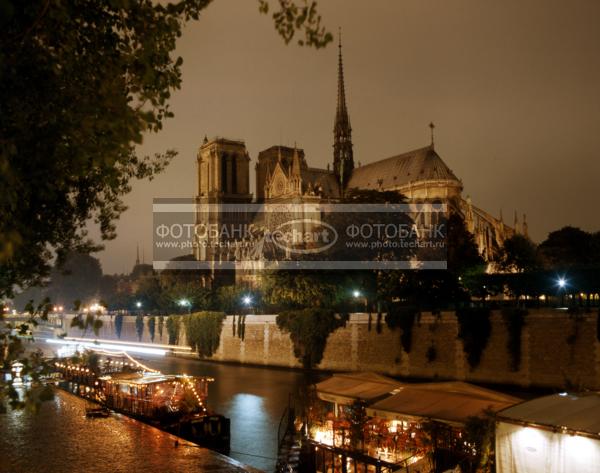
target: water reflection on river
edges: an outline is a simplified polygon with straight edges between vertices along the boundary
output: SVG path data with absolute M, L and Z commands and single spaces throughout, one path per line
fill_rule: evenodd
M 265 471 L 274 471 L 277 447 L 277 430 L 280 418 L 288 403 L 289 393 L 297 393 L 304 382 L 304 375 L 297 371 L 212 363 L 178 358 L 169 358 L 159 359 L 155 358 L 146 360 L 147 364 L 166 373 L 182 373 L 199 376 L 210 376 L 215 378 L 209 389 L 209 407 L 231 419 L 231 456 L 239 461 Z
M 220 455 L 184 441 L 175 446 L 175 437 L 151 427 L 118 414 L 104 419 L 85 419 L 85 401 L 59 390 L 54 400 L 43 404 L 38 414 L 27 411 L 13 411 L 0 415 L 0 473 L 61 473 L 66 472 L 89 473 L 109 472 L 126 473 L 190 473 L 194 472 L 241 473 L 246 470 Z
M 59 431 L 49 419 L 46 405 L 37 419 L 26 413 L 10 413 L 6 416 L 0 415 L 0 473 L 67 471 L 140 471 L 145 469 L 130 469 L 138 463 L 153 462 L 153 456 L 146 458 L 144 444 L 148 442 L 143 433 L 143 426 L 136 430 L 126 429 L 122 432 L 114 426 L 115 419 L 92 421 L 98 430 L 97 435 L 79 432 L 82 427 L 89 427 L 90 421 L 81 416 L 82 408 L 79 399 L 69 396 L 69 402 L 65 402 L 62 395 L 52 403 L 55 416 L 57 411 L 61 418 Z M 231 419 L 231 457 L 243 463 L 267 472 L 274 471 L 277 451 L 277 429 L 282 413 L 287 405 L 290 393 L 297 393 L 305 381 L 304 374 L 298 371 L 213 363 L 190 359 L 149 357 L 145 359 L 135 356 L 150 366 L 167 373 L 215 377 L 209 388 L 209 407 Z M 84 445 L 98 445 L 102 452 L 88 460 L 94 464 L 111 460 L 111 469 L 94 468 L 77 456 L 82 441 Z M 184 464 L 176 470 L 159 466 L 146 468 L 146 472 L 190 471 Z M 21 469 L 6 470 L 7 461 L 22 465 Z M 64 417 L 65 412 L 72 412 L 74 408 L 78 415 Z M 47 454 L 50 462 L 47 468 L 42 465 Z M 119 422 L 132 422 L 119 415 Z M 114 435 L 125 437 L 117 443 Z M 58 451 L 54 442 L 60 439 Z M 203 471 L 195 466 L 193 471 Z M 167 441 L 166 449 L 172 445 Z M 159 448 L 152 444 L 151 449 Z

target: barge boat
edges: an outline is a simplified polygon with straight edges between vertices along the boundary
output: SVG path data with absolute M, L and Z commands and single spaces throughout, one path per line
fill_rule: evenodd
M 167 375 L 146 367 L 127 355 L 127 358 L 106 358 L 94 361 L 94 367 L 82 362 L 60 361 L 55 363 L 55 368 L 62 378 L 58 386 L 81 397 L 98 403 L 102 408 L 112 410 L 137 419 L 185 439 L 225 454 L 229 454 L 230 436 L 230 419 L 212 412 L 207 408 L 208 386 L 213 378 L 182 375 Z

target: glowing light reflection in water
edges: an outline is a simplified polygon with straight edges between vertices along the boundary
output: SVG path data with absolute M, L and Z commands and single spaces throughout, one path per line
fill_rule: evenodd
M 27 411 L 11 411 L 0 416 L 0 473 L 62 473 L 67 472 L 88 473 L 111 472 L 124 473 L 149 472 L 171 473 L 195 473 L 205 471 L 242 473 L 247 469 L 215 453 L 180 440 L 179 446 L 175 447 L 175 437 L 141 423 L 117 414 L 105 419 L 85 419 L 85 402 L 77 397 L 58 391 L 55 400 L 44 404 L 38 414 Z
M 147 357 L 144 362 L 153 368 L 170 373 L 183 373 L 199 376 L 210 376 L 216 379 L 209 386 L 209 407 L 231 419 L 231 457 L 244 463 L 265 471 L 274 471 L 277 446 L 277 430 L 281 416 L 287 406 L 290 393 L 297 393 L 302 385 L 306 382 L 303 374 L 297 371 L 204 362 L 179 358 L 169 358 Z

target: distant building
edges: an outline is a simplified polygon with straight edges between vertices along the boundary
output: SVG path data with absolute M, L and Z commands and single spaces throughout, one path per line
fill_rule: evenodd
M 491 261 L 505 240 L 520 229 L 516 214 L 513 228 L 506 225 L 501 216 L 497 218 L 472 204 L 469 197 L 463 197 L 463 184 L 438 154 L 434 146 L 433 135 L 434 124 L 430 124 L 431 130 L 431 144 L 422 148 L 406 152 L 365 165 L 355 165 L 352 141 L 352 131 L 346 100 L 341 43 L 340 39 L 338 61 L 338 92 L 334 125 L 333 166 L 325 169 L 308 167 L 303 148 L 276 145 L 259 152 L 255 166 L 256 176 L 256 202 L 264 204 L 290 203 L 305 204 L 310 212 L 320 203 L 339 201 L 345 190 L 354 188 L 367 190 L 398 191 L 407 197 L 410 203 L 446 203 L 463 217 L 468 229 L 474 236 L 480 252 L 486 261 Z M 211 211 L 210 204 L 252 203 L 253 197 L 249 190 L 249 175 L 250 157 L 243 140 L 233 140 L 219 137 L 209 140 L 205 137 L 197 156 L 198 182 L 198 222 L 223 224 L 225 219 L 244 221 L 252 216 Z M 213 262 L 235 261 L 240 248 L 229 246 L 200 245 L 195 254 L 197 260 Z M 524 215 L 522 233 L 528 233 Z

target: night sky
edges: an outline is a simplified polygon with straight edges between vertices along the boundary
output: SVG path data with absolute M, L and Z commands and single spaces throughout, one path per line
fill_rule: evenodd
M 598 187 L 600 168 L 600 2 L 593 0 L 560 1 L 556 0 L 374 0 L 321 0 L 318 4 L 326 26 L 333 32 L 342 26 L 347 99 L 352 124 L 355 162 L 368 163 L 429 144 L 429 122 L 435 122 L 436 150 L 463 183 L 474 204 L 497 216 L 502 208 L 506 222 L 512 224 L 515 209 L 527 215 L 531 237 L 539 243 L 550 231 L 568 224 L 595 231 L 600 230 Z M 151 182 L 136 182 L 125 202 L 130 206 L 118 224 L 118 237 L 99 255 L 105 273 L 129 272 L 134 264 L 136 244 L 144 249 L 146 262 L 151 262 L 153 197 L 192 197 L 196 191 L 196 152 L 205 134 L 244 139 L 252 159 L 251 184 L 254 188 L 254 162 L 259 151 L 275 144 L 294 145 L 305 149 L 309 166 L 324 167 L 332 160 L 332 132 L 336 95 L 337 46 L 333 43 L 320 51 L 285 44 L 275 31 L 270 17 L 259 14 L 257 0 L 214 0 L 199 21 L 188 25 L 179 43 L 178 54 L 184 57 L 182 89 L 174 94 L 171 104 L 175 116 L 159 134 L 147 136 L 140 152 L 150 154 L 172 148 L 180 154 L 164 173 Z

